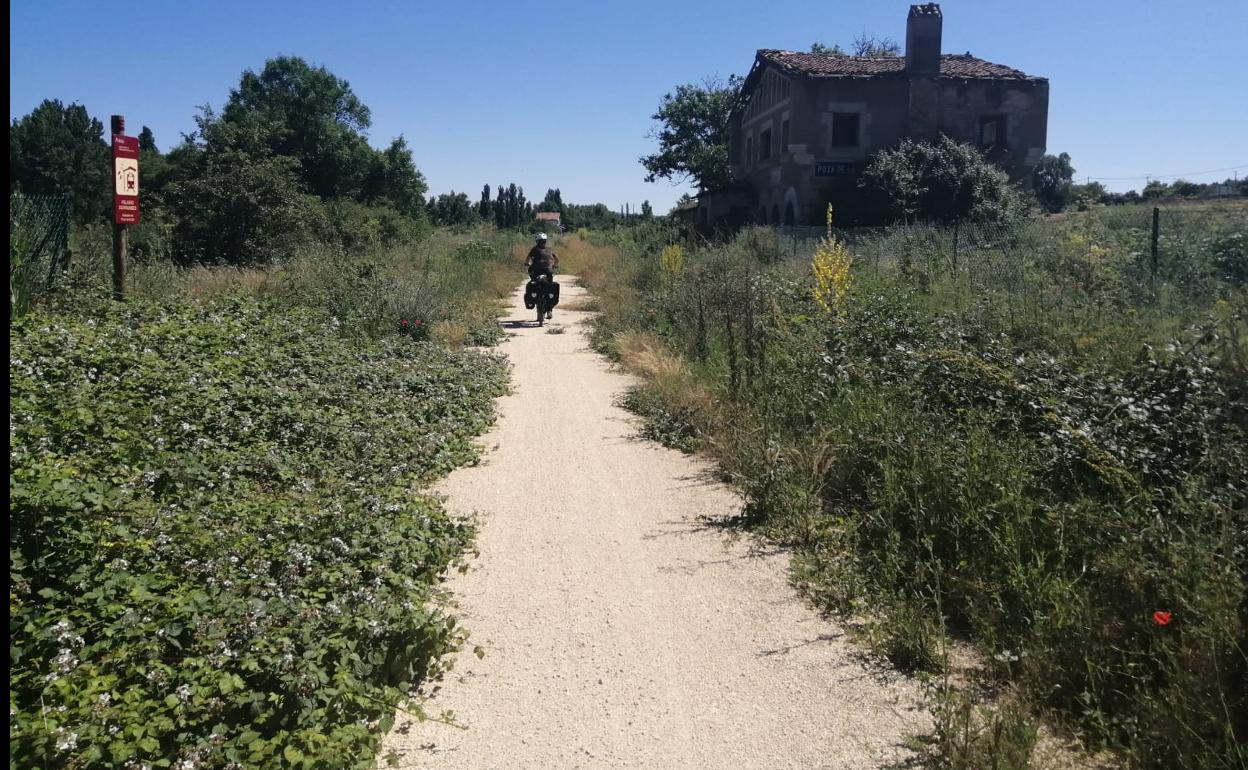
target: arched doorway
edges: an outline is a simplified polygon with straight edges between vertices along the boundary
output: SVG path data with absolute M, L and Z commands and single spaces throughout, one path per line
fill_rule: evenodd
M 784 223 L 787 225 L 796 225 L 798 213 L 800 209 L 795 188 L 791 186 L 786 190 L 784 198 L 785 204 L 785 219 Z

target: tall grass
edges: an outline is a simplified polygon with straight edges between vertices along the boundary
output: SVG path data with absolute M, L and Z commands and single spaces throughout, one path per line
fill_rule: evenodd
M 129 293 L 137 299 L 164 301 L 209 301 L 229 295 L 251 296 L 277 307 L 310 307 L 328 311 L 345 330 L 375 336 L 399 331 L 402 320 L 425 329 L 439 329 L 443 338 L 458 344 L 487 344 L 498 338 L 499 301 L 510 295 L 522 278 L 521 266 L 511 253 L 517 236 L 485 229 L 472 232 L 439 231 L 426 240 L 388 246 L 374 245 L 350 252 L 335 244 L 311 244 L 295 256 L 262 266 L 196 265 L 183 267 L 159 256 L 138 257 L 131 266 Z M 51 305 L 109 301 L 111 266 L 108 241 L 101 229 L 86 229 L 75 234 L 75 259 L 62 291 L 46 298 Z
M 648 380 L 631 404 L 650 418 L 652 435 L 680 447 L 705 447 L 745 493 L 751 522 L 797 549 L 796 575 L 824 605 L 860 622 L 882 652 L 904 668 L 939 668 L 943 640 L 962 637 L 979 649 L 985 677 L 1021 697 L 1021 710 L 974 721 L 1002 740 L 960 740 L 939 734 L 928 756 L 936 765 L 977 766 L 977 757 L 1017 766 L 1029 757 L 1035 734 L 1023 721 L 1049 713 L 1077 731 L 1088 745 L 1111 747 L 1134 767 L 1239 768 L 1248 760 L 1248 657 L 1248 291 L 1239 271 L 1245 264 L 1246 210 L 1232 208 L 1172 229 L 1171 254 L 1153 271 L 1145 231 L 1100 212 L 973 238 L 960 232 L 956 260 L 951 231 L 910 227 L 842 239 L 853 259 L 847 275 L 830 256 L 822 285 L 808 263 L 790 260 L 769 231 L 747 231 L 730 243 L 691 250 L 675 270 L 658 243 L 619 243 L 599 268 L 608 284 L 594 339 Z M 945 730 L 970 729 L 974 710 L 946 698 Z

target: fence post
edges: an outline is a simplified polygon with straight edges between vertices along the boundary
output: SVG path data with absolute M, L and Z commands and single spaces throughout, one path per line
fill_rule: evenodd
M 125 225 L 119 224 L 114 221 L 113 228 L 113 288 L 114 298 L 118 300 L 125 300 L 126 262 L 127 234 Z M 124 116 L 114 114 L 111 118 L 111 132 L 114 136 L 124 134 L 125 128 Z M 113 164 L 114 175 L 116 172 L 116 162 L 114 159 Z
M 1155 280 L 1158 269 L 1159 245 L 1159 217 L 1160 211 L 1159 207 L 1154 206 L 1152 210 L 1151 241 L 1151 272 L 1150 277 Z

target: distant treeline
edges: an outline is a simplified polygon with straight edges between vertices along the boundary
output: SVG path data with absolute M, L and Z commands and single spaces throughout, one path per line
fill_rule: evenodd
M 285 56 L 268 60 L 260 72 L 244 71 L 220 111 L 204 105 L 195 117 L 195 129 L 164 153 L 146 125 L 139 134 L 143 223 L 131 228 L 131 247 L 137 256 L 186 262 L 256 263 L 294 254 L 309 243 L 336 243 L 346 250 L 418 239 L 436 225 L 494 224 L 500 228 L 525 228 L 534 222 L 534 211 L 560 211 L 566 226 L 599 227 L 622 218 L 602 205 L 564 205 L 557 188 L 535 207 L 515 183 L 486 189 L 476 204 L 459 192 L 427 198 L 428 185 L 402 135 L 380 150 L 369 145 L 370 111 L 343 79 L 300 58 Z M 67 196 L 75 226 L 102 227 L 109 219 L 112 161 L 102 122 L 80 105 L 49 99 L 10 125 L 10 193 Z

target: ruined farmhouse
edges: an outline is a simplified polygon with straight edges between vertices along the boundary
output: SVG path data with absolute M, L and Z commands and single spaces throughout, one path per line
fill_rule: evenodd
M 943 19 L 939 5 L 933 3 L 909 7 L 903 56 L 869 57 L 759 49 L 729 124 L 729 154 L 735 183 L 729 188 L 700 195 L 697 217 L 703 226 L 751 222 L 796 225 L 822 224 L 827 204 L 832 203 L 845 222 L 866 216 L 857 180 L 871 153 L 907 139 L 930 140 L 942 135 L 977 146 L 1015 180 L 1024 180 L 1045 152 L 1049 89 L 1048 80 L 966 54 L 941 54 Z

